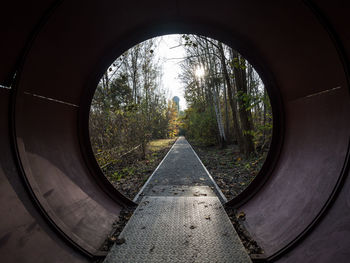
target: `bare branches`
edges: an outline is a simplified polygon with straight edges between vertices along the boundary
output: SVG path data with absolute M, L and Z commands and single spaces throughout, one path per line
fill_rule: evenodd
M 181 63 L 183 71 L 181 78 L 186 88 L 185 93 L 185 97 L 193 111 L 191 111 L 192 116 L 194 111 L 201 112 L 206 111 L 211 114 L 213 120 L 217 123 L 217 127 L 212 136 L 219 138 L 220 144 L 227 139 L 237 143 L 242 153 L 248 156 L 255 152 L 255 146 L 261 143 L 265 139 L 261 139 L 261 127 L 267 123 L 261 124 L 263 119 L 267 120 L 263 109 L 270 107 L 263 99 L 264 95 L 264 89 L 261 80 L 251 65 L 236 51 L 218 41 L 204 36 L 190 35 L 184 35 L 183 40 L 187 55 Z M 203 78 L 196 75 L 195 68 L 200 66 L 206 70 Z M 233 131 L 228 138 L 229 131 L 232 126 Z M 225 129 L 222 128 L 224 123 Z

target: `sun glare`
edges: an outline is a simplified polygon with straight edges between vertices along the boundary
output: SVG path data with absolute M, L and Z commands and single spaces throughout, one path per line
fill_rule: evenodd
M 197 66 L 196 70 L 195 71 L 195 76 L 199 79 L 203 77 L 205 73 L 203 66 Z

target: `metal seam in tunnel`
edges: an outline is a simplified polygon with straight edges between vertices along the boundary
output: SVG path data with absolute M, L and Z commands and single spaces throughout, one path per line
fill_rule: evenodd
M 16 157 L 18 169 L 22 174 L 22 178 L 26 185 L 29 195 L 31 196 L 34 203 L 38 208 L 40 212 L 50 225 L 57 234 L 62 235 L 64 241 L 68 242 L 71 245 L 79 250 L 84 254 L 90 256 L 88 257 L 93 257 L 93 253 L 89 252 L 77 244 L 77 240 L 66 234 L 62 229 L 63 225 L 59 226 L 50 216 L 42 205 L 40 201 L 38 201 L 37 197 L 27 179 L 19 153 L 17 142 L 17 138 L 15 124 L 15 111 L 16 99 L 18 80 L 20 77 L 22 66 L 26 59 L 26 57 L 31 48 L 32 44 L 35 40 L 37 36 L 42 29 L 55 11 L 59 7 L 63 0 L 58 0 L 49 7 L 45 11 L 42 17 L 41 16 L 31 33 L 26 44 L 24 46 L 18 59 L 16 63 L 17 64 L 13 74 L 11 87 L 13 85 L 12 94 L 12 101 L 10 113 L 11 116 L 10 121 L 10 127 L 12 127 L 12 136 L 14 153 Z M 59 102 L 70 106 L 79 107 L 76 105 L 65 102 L 61 102 L 58 100 L 47 98 L 52 101 Z M 24 94 L 35 96 L 39 98 L 46 98 L 42 96 L 25 92 L 24 92 Z M 5 81 L 5 83 L 9 82 L 10 81 Z M 98 253 L 95 255 L 99 255 Z
M 332 192 L 322 208 L 319 213 L 305 230 L 301 233 L 291 242 L 286 246 L 276 253 L 268 258 L 268 260 L 273 261 L 282 257 L 286 253 L 294 247 L 298 245 L 308 233 L 314 229 L 330 207 L 334 203 L 335 199 L 341 190 L 344 183 L 348 176 L 350 168 L 350 137 L 349 141 L 343 167 L 342 166 L 341 174 Z M 350 91 L 350 67 L 343 48 L 341 42 L 335 31 L 325 16 L 317 6 L 310 0 L 303 0 L 305 5 L 309 7 L 320 22 L 324 28 L 324 30 L 328 33 L 331 40 L 338 53 L 339 57 L 343 64 L 343 68 L 346 76 L 347 76 L 347 85 L 349 93 Z M 305 96 L 305 98 L 309 98 L 315 96 L 340 89 L 342 87 L 336 87 L 331 89 L 316 93 Z

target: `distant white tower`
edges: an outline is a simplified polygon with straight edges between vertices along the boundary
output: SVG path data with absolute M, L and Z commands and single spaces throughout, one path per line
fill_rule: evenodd
M 180 98 L 176 96 L 174 96 L 172 100 L 174 101 L 172 102 L 175 102 L 177 109 L 178 114 L 180 112 L 179 105 Z

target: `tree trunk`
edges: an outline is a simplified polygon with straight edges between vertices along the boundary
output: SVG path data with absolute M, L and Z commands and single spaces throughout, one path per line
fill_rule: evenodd
M 210 49 L 208 40 L 205 37 L 205 44 L 206 50 L 205 54 L 207 61 L 207 66 L 209 70 L 209 75 L 210 79 L 209 84 L 209 88 L 211 89 L 213 105 L 214 105 L 215 114 L 219 132 L 220 144 L 220 145 L 223 149 L 226 145 L 226 140 L 225 131 L 223 126 L 219 95 L 217 84 L 215 78 L 215 72 L 217 72 L 216 64 L 213 58 L 210 54 Z
M 253 130 L 252 117 L 250 109 L 248 109 L 249 105 L 247 105 L 248 98 L 247 89 L 247 83 L 245 67 L 245 62 L 243 58 L 239 56 L 239 55 L 236 51 L 232 50 L 232 59 L 234 66 L 233 71 L 234 69 L 235 82 L 237 90 L 238 96 L 239 113 L 241 122 L 244 145 L 244 153 L 247 157 L 251 154 L 255 152 L 255 148 L 254 145 L 252 132 Z
M 226 138 L 222 120 L 222 118 L 220 106 L 220 102 L 219 97 L 217 93 L 218 93 L 214 87 L 213 94 L 213 101 L 216 117 L 218 127 L 220 138 L 220 144 L 221 148 L 224 148 L 226 145 Z
M 225 129 L 226 139 L 227 141 L 231 140 L 228 138 L 230 138 L 229 131 L 229 119 L 228 112 L 227 95 L 227 90 L 226 86 L 228 86 L 224 83 L 223 82 L 224 88 L 224 99 L 225 115 Z
M 225 81 L 226 82 L 227 92 L 228 97 L 232 112 L 233 122 L 233 126 L 235 135 L 239 148 L 242 153 L 244 153 L 243 138 L 239 124 L 239 119 L 237 111 L 237 104 L 235 99 L 234 96 L 235 95 L 228 72 L 227 68 L 226 61 L 222 44 L 219 41 L 218 43 L 220 56 L 221 64 Z

